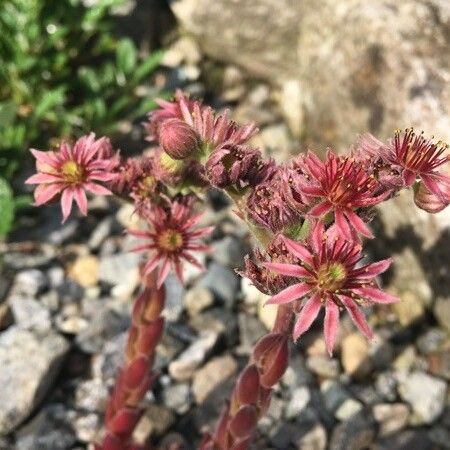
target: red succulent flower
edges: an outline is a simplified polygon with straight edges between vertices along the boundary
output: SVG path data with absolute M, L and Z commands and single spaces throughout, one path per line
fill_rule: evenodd
M 320 218 L 333 211 L 336 225 L 344 237 L 349 240 L 354 239 L 354 231 L 372 239 L 372 233 L 364 222 L 355 211 L 359 208 L 371 207 L 387 198 L 389 192 L 379 193 L 380 187 L 374 176 L 366 171 L 364 166 L 352 158 L 337 156 L 329 150 L 324 163 L 317 156 L 310 152 L 304 157 L 305 177 L 299 177 L 298 182 L 301 191 L 305 196 L 319 199 L 319 203 L 314 206 L 309 212 L 311 216 Z
M 406 186 L 411 186 L 419 178 L 428 190 L 446 203 L 450 203 L 450 176 L 436 170 L 450 161 L 450 154 L 446 154 L 448 149 L 448 145 L 441 142 L 436 143 L 423 137 L 423 134 L 416 134 L 411 127 L 405 130 L 404 135 L 399 131 L 397 131 L 393 140 L 390 145 L 384 147 L 384 158 L 394 166 L 399 166 L 402 171 L 402 177 Z
M 191 210 L 193 201 L 189 198 L 171 201 L 167 199 L 167 205 L 154 205 L 146 217 L 150 227 L 149 231 L 129 230 L 130 235 L 150 240 L 149 242 L 131 250 L 150 252 L 150 258 L 144 268 L 144 273 L 148 274 L 160 267 L 157 282 L 158 288 L 162 285 L 172 267 L 179 279 L 183 282 L 182 262 L 186 261 L 201 269 L 204 268 L 194 257 L 190 252 L 203 251 L 208 251 L 209 247 L 198 240 L 212 232 L 213 227 L 195 228 L 201 217 L 201 214 L 193 215 Z
M 149 134 L 149 139 L 154 140 L 158 138 L 160 129 L 162 123 L 169 119 L 179 119 L 185 122 L 194 131 L 204 147 L 207 147 L 207 154 L 224 144 L 233 145 L 240 145 L 246 143 L 257 131 L 256 125 L 252 123 L 244 126 L 239 126 L 234 122 L 229 119 L 227 110 L 223 115 L 215 115 L 214 111 L 209 107 L 204 106 L 201 102 L 190 100 L 180 92 L 177 92 L 173 102 L 162 100 L 157 101 L 161 109 L 152 112 L 149 117 L 149 121 L 145 126 Z
M 254 186 L 271 177 L 276 170 L 274 161 L 270 160 L 266 161 L 262 159 L 261 152 L 257 149 L 252 148 L 245 145 L 225 144 L 213 151 L 206 163 L 206 176 L 212 185 L 221 188 L 232 186 L 240 188 L 249 186 L 250 185 Z
M 327 350 L 331 355 L 334 345 L 338 326 L 339 312 L 339 307 L 345 307 L 359 330 L 368 338 L 372 338 L 372 332 L 359 308 L 360 305 L 375 303 L 387 304 L 395 302 L 399 299 L 380 290 L 374 280 L 376 276 L 387 270 L 391 263 L 389 259 L 358 267 L 358 263 L 362 258 L 360 244 L 353 241 L 346 241 L 334 228 L 335 233 L 325 230 L 323 223 L 319 222 L 315 227 L 310 237 L 306 243 L 302 243 L 283 238 L 289 251 L 302 262 L 295 264 L 286 264 L 275 262 L 264 264 L 268 268 L 278 274 L 297 278 L 299 281 L 283 290 L 271 298 L 267 304 L 281 304 L 298 301 L 307 296 L 307 301 L 301 308 L 294 327 L 293 336 L 295 340 L 308 330 L 320 311 L 321 307 L 325 307 L 324 333 Z
M 77 140 L 73 146 L 64 141 L 60 145 L 58 151 L 51 151 L 45 152 L 33 149 L 30 150 L 36 159 L 36 165 L 37 173 L 26 180 L 27 184 L 38 184 L 34 193 L 36 207 L 48 202 L 60 194 L 64 222 L 70 214 L 74 199 L 83 215 L 87 215 L 87 204 L 86 191 L 99 195 L 110 195 L 111 191 L 98 182 L 109 182 L 116 177 L 115 170 L 119 163 L 118 156 L 113 153 L 109 139 L 105 138 L 95 139 L 96 134 L 92 133 Z

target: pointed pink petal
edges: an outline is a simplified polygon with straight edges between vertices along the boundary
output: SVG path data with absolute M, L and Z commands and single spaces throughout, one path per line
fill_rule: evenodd
M 375 263 L 369 264 L 354 270 L 353 274 L 361 278 L 372 278 L 386 271 L 390 266 L 392 262 L 392 258 L 389 258 Z
M 319 196 L 323 196 L 323 190 L 319 187 L 308 185 L 306 183 L 304 184 L 302 183 L 300 187 L 302 193 L 306 194 L 306 195 L 315 197 Z
M 283 304 L 288 303 L 301 298 L 311 291 L 312 288 L 306 283 L 297 283 L 283 290 L 274 296 L 265 303 L 266 305 L 273 304 Z
M 342 234 L 343 237 L 347 240 L 352 241 L 353 239 L 352 233 L 348 222 L 343 213 L 341 209 L 340 210 L 339 208 L 335 210 L 335 221 L 337 228 Z
M 30 151 L 36 159 L 37 161 L 41 162 L 50 166 L 55 166 L 56 161 L 55 159 L 54 152 L 45 152 L 34 149 L 30 149 Z
M 422 175 L 421 178 L 426 188 L 440 199 L 445 202 L 446 202 L 450 201 L 450 194 L 446 193 L 447 188 L 444 183 L 443 189 L 441 189 L 441 187 L 438 182 L 437 182 L 431 177 L 430 176 Z
M 148 231 L 136 230 L 131 229 L 127 231 L 129 235 L 130 234 L 133 235 L 133 236 L 145 238 L 149 238 L 150 236 Z
M 143 269 L 143 271 L 145 275 L 149 275 L 157 267 L 160 260 L 159 255 L 156 255 L 146 263 Z
M 373 338 L 373 333 L 371 329 L 366 320 L 365 316 L 361 310 L 354 301 L 350 298 L 346 296 L 340 295 L 339 297 L 342 302 L 347 310 L 351 318 L 354 323 L 364 336 L 366 336 L 369 340 Z
M 327 201 L 325 201 L 320 203 L 314 207 L 309 211 L 309 215 L 313 216 L 314 217 L 320 217 L 326 214 L 332 210 L 332 205 Z
M 308 330 L 316 318 L 319 312 L 322 305 L 320 295 L 316 293 L 308 300 L 301 310 L 297 318 L 294 328 L 293 333 L 293 338 L 295 342 L 302 334 Z
M 283 236 L 283 240 L 288 250 L 296 257 L 310 265 L 312 264 L 313 259 L 311 254 L 307 248 L 299 242 L 291 240 L 291 239 L 284 237 Z
M 331 358 L 333 352 L 339 323 L 339 308 L 332 300 L 328 300 L 326 304 L 325 310 L 324 329 L 324 334 L 326 346 L 328 352 Z
M 356 213 L 350 210 L 346 210 L 345 214 L 350 223 L 354 228 L 357 232 L 369 238 L 374 238 L 374 236 L 368 227 Z
M 183 252 L 182 255 L 182 257 L 188 261 L 188 262 L 196 267 L 201 270 L 204 270 L 204 266 L 193 256 L 189 253 L 187 252 Z
M 319 258 L 322 252 L 323 244 L 326 237 L 325 231 L 325 227 L 323 222 L 319 220 L 314 227 L 310 238 L 310 242 L 313 249 L 317 256 L 318 254 Z
M 79 187 L 74 190 L 74 198 L 82 214 L 85 216 L 87 215 L 87 200 L 85 192 L 81 187 Z
M 95 195 L 112 195 L 112 192 L 108 189 L 98 184 L 89 182 L 84 185 L 85 189 Z
M 35 203 L 36 207 L 48 202 L 61 192 L 61 185 L 55 183 L 53 184 L 46 184 L 37 186 L 34 192 Z
M 69 216 L 71 212 L 74 194 L 72 188 L 66 188 L 62 193 L 61 200 L 61 204 L 63 216 L 63 223 L 66 221 Z
M 170 270 L 170 259 L 166 258 L 163 263 L 158 275 L 157 283 L 157 287 L 159 290 L 163 284 Z
M 382 304 L 386 304 L 395 303 L 401 300 L 398 297 L 391 295 L 377 288 L 371 287 L 362 287 L 360 288 L 356 288 L 352 289 L 355 293 L 363 298 L 368 299 L 373 302 Z
M 406 169 L 403 172 L 403 179 L 405 183 L 406 186 L 410 186 L 414 183 L 416 179 L 416 175 L 413 171 Z
M 184 284 L 184 278 L 183 274 L 182 265 L 180 261 L 178 260 L 176 260 L 174 264 L 174 267 L 175 273 L 181 284 Z
M 38 173 L 34 175 L 33 175 L 26 180 L 25 183 L 28 184 L 37 184 L 48 183 L 61 182 L 61 177 L 55 175 L 43 173 Z
M 278 263 L 264 263 L 263 265 L 267 268 L 281 275 L 284 275 L 303 278 L 312 275 L 307 270 L 302 267 L 298 265 Z

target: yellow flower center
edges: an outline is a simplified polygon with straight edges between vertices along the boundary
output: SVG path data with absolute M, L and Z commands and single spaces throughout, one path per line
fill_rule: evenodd
M 321 266 L 317 272 L 317 280 L 318 286 L 321 290 L 326 291 L 335 291 L 340 289 L 344 284 L 346 280 L 347 276 L 347 272 L 345 267 L 342 263 L 335 262 L 329 265 L 325 265 Z
M 85 173 L 83 168 L 74 161 L 67 161 L 62 165 L 61 170 L 66 182 L 76 184 L 74 183 L 79 183 L 83 181 Z
M 181 233 L 175 230 L 168 229 L 161 234 L 158 239 L 158 244 L 160 248 L 168 252 L 175 252 L 179 250 L 183 245 L 183 237 Z

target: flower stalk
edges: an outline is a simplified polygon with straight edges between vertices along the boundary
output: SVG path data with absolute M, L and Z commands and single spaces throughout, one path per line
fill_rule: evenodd
M 105 418 L 105 435 L 102 443 L 96 446 L 96 450 L 142 450 L 146 448 L 132 442 L 132 434 L 142 414 L 143 410 L 140 405 L 143 398 L 155 380 L 156 375 L 152 368 L 155 356 L 155 350 L 164 330 L 164 319 L 161 315 L 165 302 L 165 287 L 156 287 L 156 274 L 152 274 L 143 276 L 143 290 L 136 300 L 133 308 L 131 325 L 125 351 L 125 361 L 117 376 L 116 383 L 108 402 Z

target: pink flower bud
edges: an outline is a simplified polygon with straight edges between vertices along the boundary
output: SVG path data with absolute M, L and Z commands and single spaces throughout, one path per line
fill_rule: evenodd
M 284 373 L 288 364 L 288 340 L 285 335 L 278 333 L 272 333 L 261 338 L 255 346 L 253 353 L 253 358 L 260 371 L 260 384 L 265 387 L 270 387 L 277 383 Z
M 424 184 L 420 182 L 417 187 L 414 191 L 414 201 L 417 207 L 429 213 L 437 213 L 443 210 L 448 204 L 448 202 L 445 202 L 443 198 L 439 198 L 439 197 L 428 190 Z M 450 194 L 449 196 L 449 203 L 450 201 Z
M 159 142 L 164 151 L 173 159 L 184 159 L 192 155 L 198 148 L 200 144 L 199 138 L 193 128 L 183 121 L 177 118 L 173 118 L 164 121 L 159 128 Z

